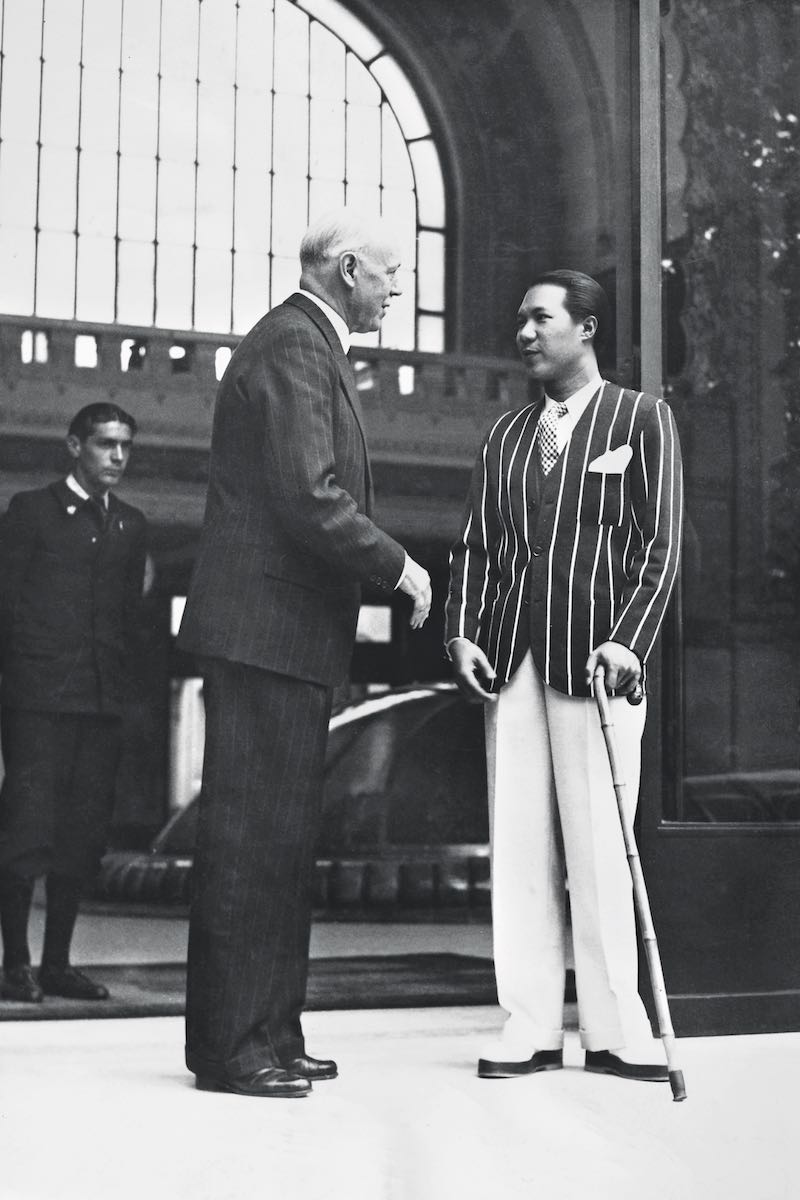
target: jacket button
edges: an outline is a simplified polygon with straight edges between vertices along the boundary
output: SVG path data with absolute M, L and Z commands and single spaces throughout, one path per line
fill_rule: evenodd
M 538 544 L 533 547 L 532 551 L 533 557 L 539 557 L 543 552 L 543 547 Z

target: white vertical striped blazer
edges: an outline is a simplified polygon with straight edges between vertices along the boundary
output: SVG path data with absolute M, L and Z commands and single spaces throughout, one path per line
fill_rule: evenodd
M 542 401 L 502 415 L 489 432 L 474 468 L 461 535 L 450 552 L 451 580 L 446 615 L 446 640 L 463 635 L 482 647 L 497 673 L 495 691 L 510 679 L 529 648 L 544 682 L 566 695 L 589 696 L 583 673 L 589 652 L 608 639 L 627 645 L 645 665 L 658 633 L 677 574 L 681 549 L 683 505 L 680 445 L 671 410 L 665 401 L 604 382 L 583 413 L 556 464 L 545 480 L 539 468 L 536 440 Z

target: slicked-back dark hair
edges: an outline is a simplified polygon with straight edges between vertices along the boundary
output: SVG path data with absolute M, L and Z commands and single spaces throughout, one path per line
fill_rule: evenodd
M 611 311 L 609 301 L 605 291 L 597 281 L 588 275 L 572 269 L 556 269 L 539 274 L 529 285 L 529 289 L 542 284 L 551 284 L 562 287 L 565 291 L 564 306 L 576 324 L 593 315 L 597 322 L 597 328 L 593 340 L 596 350 L 605 348 L 611 329 Z
M 92 434 L 98 425 L 110 422 L 116 422 L 127 425 L 131 431 L 131 435 L 135 436 L 137 429 L 136 421 L 133 417 L 120 407 L 109 402 L 97 402 L 83 407 L 73 418 L 68 429 L 68 436 L 74 436 L 83 441 Z

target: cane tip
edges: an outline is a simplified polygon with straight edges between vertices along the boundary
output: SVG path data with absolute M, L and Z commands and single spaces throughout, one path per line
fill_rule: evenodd
M 669 1071 L 669 1080 L 672 1092 L 674 1102 L 679 1102 L 685 1100 L 687 1096 L 682 1070 Z

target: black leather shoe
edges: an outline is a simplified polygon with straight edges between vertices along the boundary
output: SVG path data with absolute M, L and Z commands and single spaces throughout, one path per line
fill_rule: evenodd
M 231 1093 L 246 1096 L 264 1098 L 299 1098 L 307 1095 L 313 1090 L 309 1080 L 290 1073 L 282 1068 L 267 1067 L 242 1076 L 224 1079 L 197 1075 L 196 1080 L 196 1088 L 205 1091 Z
M 282 1063 L 283 1069 L 293 1075 L 315 1082 L 319 1080 L 325 1080 L 337 1078 L 338 1070 L 336 1062 L 332 1060 L 319 1060 L 310 1056 L 304 1055 Z
M 629 1063 L 609 1051 L 585 1051 L 585 1070 L 590 1072 L 615 1075 L 621 1078 L 644 1081 L 665 1082 L 669 1081 L 668 1069 L 665 1065 Z
M 0 997 L 7 1000 L 30 1003 L 41 1003 L 43 998 L 43 992 L 36 979 L 31 965 L 22 965 L 5 970 L 3 982 L 0 986 Z
M 542 1071 L 561 1069 L 563 1065 L 563 1050 L 546 1050 L 535 1052 L 529 1060 L 503 1062 L 480 1058 L 478 1062 L 478 1077 L 483 1078 L 507 1078 L 536 1073 Z
M 39 972 L 39 983 L 44 994 L 82 1000 L 104 1000 L 109 998 L 109 992 L 106 987 L 95 982 L 72 966 L 54 968 L 41 965 Z

